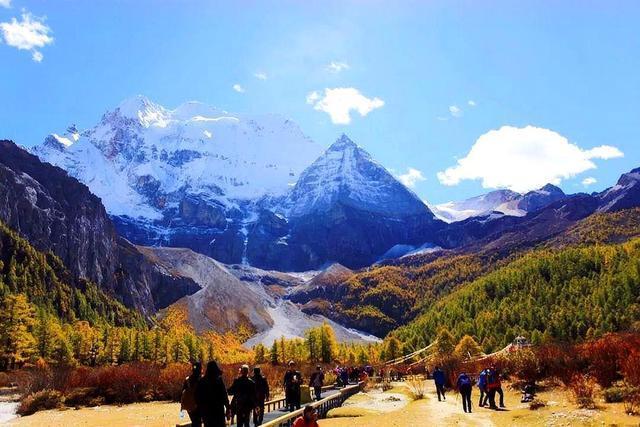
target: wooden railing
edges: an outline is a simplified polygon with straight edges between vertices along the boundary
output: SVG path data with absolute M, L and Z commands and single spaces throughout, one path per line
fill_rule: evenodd
M 341 406 L 348 398 L 362 390 L 363 383 L 361 382 L 357 384 L 348 386 L 340 390 L 340 392 L 336 394 L 310 404 L 316 408 L 319 418 L 324 418 L 330 410 Z M 291 427 L 294 421 L 303 414 L 304 409 L 300 409 L 286 414 L 271 421 L 262 424 L 263 427 Z

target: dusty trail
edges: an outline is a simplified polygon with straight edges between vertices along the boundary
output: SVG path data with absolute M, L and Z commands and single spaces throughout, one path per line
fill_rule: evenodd
M 496 425 L 491 421 L 491 412 L 484 410 L 476 411 L 470 414 L 464 414 L 461 401 L 453 392 L 448 393 L 446 401 L 438 402 L 432 381 L 428 381 L 427 390 L 425 399 L 411 402 L 405 407 L 395 411 L 376 415 L 367 415 L 355 418 L 337 418 L 322 420 L 319 423 L 321 427 L 353 427 L 401 426 L 405 427 L 410 426 L 420 427 L 428 425 L 440 425 L 444 426 L 457 425 L 484 427 Z

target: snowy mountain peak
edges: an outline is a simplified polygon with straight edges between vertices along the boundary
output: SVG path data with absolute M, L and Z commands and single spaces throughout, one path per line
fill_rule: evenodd
M 328 149 L 327 151 L 344 151 L 350 149 L 357 149 L 359 148 L 356 143 L 353 142 L 347 135 L 343 133 Z
M 74 123 L 67 128 L 65 133 L 60 135 L 55 133 L 49 135 L 44 139 L 43 145 L 50 148 L 54 150 L 62 151 L 73 145 L 80 138 L 80 134 Z
M 432 207 L 432 209 L 437 216 L 447 222 L 455 222 L 464 220 L 473 217 L 487 216 L 495 212 L 510 216 L 522 216 L 546 206 L 554 202 L 565 198 L 566 194 L 558 187 L 550 183 L 539 189 L 531 191 L 525 194 L 521 194 L 508 190 L 496 190 L 483 195 L 460 201 L 446 203 Z
M 33 150 L 41 159 L 61 167 L 90 187 L 93 193 L 100 197 L 111 215 L 157 220 L 174 216 L 185 197 L 190 195 L 214 205 L 230 209 L 237 206 L 240 201 L 257 200 L 264 196 L 283 196 L 300 174 L 320 153 L 322 148 L 306 136 L 295 123 L 279 115 L 256 115 L 232 114 L 202 103 L 193 101 L 184 103 L 172 111 L 140 95 L 124 100 L 114 109 L 106 113 L 95 126 L 80 133 L 75 129 L 64 135 L 53 134 Z
M 316 211 L 327 211 L 336 203 L 358 207 L 360 209 L 389 214 L 390 216 L 423 213 L 430 213 L 427 208 L 416 195 L 405 187 L 382 166 L 373 160 L 367 152 L 344 134 L 333 144 L 312 164 L 303 173 L 285 202 L 286 209 L 291 216 L 301 216 Z
M 558 187 L 554 185 L 549 183 L 544 186 L 538 190 L 535 190 L 540 193 L 555 194 L 559 194 L 563 195 L 565 194 L 563 190 Z
M 136 95 L 136 96 L 126 99 L 119 104 L 114 111 L 106 113 L 102 121 L 108 121 L 115 116 L 128 120 L 134 121 L 147 128 L 153 125 L 157 125 L 161 127 L 165 127 L 169 118 L 169 112 L 163 107 L 151 101 L 146 97 L 142 95 Z

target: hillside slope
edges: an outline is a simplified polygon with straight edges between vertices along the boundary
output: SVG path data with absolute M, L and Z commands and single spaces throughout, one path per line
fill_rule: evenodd
M 543 336 L 563 341 L 574 341 L 606 333 L 640 326 L 640 239 L 634 239 L 626 243 L 614 245 L 602 245 L 554 250 L 542 249 L 533 251 L 497 270 L 462 286 L 456 291 L 434 304 L 414 321 L 394 333 L 397 337 L 413 346 L 422 346 L 433 341 L 439 329 L 445 326 L 458 338 L 466 334 L 475 336 L 487 351 L 503 347 L 520 334 L 530 337 L 534 342 L 539 342 Z
M 184 295 L 195 292 L 198 288 L 192 280 L 163 274 L 151 263 L 147 262 L 134 246 L 118 235 L 99 198 L 92 194 L 87 187 L 68 175 L 64 170 L 42 162 L 36 157 L 9 141 L 0 141 L 0 219 L 40 251 L 51 251 L 60 258 L 76 278 L 87 279 L 99 285 L 106 293 L 119 299 L 126 305 L 137 309 L 146 316 L 151 316 L 158 309 L 166 306 Z
M 86 280 L 76 278 L 63 264 L 59 258 L 50 252 L 44 253 L 37 250 L 28 242 L 0 221 L 0 301 L 8 295 L 23 294 L 36 306 L 42 308 L 66 322 L 73 322 L 77 320 L 85 320 L 94 325 L 104 323 L 119 326 L 144 325 L 144 320 L 137 312 L 128 309 L 114 298 L 104 293 L 96 284 Z

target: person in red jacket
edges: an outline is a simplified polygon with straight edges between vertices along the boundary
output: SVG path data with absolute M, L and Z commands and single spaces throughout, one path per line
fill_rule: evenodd
M 303 415 L 297 418 L 294 423 L 292 427 L 319 427 L 317 421 L 318 416 L 315 408 L 310 405 L 306 405 L 303 411 Z
M 489 404 L 491 409 L 497 409 L 495 398 L 496 392 L 500 397 L 500 407 L 503 408 L 505 407 L 504 402 L 504 395 L 501 386 L 500 376 L 495 366 L 491 366 L 487 374 L 487 383 L 486 387 L 488 396 Z

